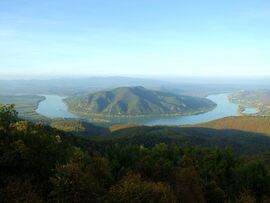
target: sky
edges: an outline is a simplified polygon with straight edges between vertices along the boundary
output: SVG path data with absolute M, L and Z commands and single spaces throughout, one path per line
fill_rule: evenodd
M 118 75 L 122 76 L 185 77 L 255 77 L 270 76 L 270 0 L 228 0 L 224 1 L 206 0 L 77 0 L 0 0 L 0 78 L 13 76 L 22 77 L 46 76 L 50 77 L 63 76 L 101 76 Z

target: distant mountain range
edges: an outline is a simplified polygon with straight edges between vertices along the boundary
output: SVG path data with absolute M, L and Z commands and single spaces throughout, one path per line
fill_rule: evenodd
M 65 100 L 70 110 L 75 113 L 83 115 L 117 116 L 135 116 L 158 115 L 187 115 L 205 112 L 210 110 L 214 108 L 216 104 L 209 100 L 204 98 L 193 97 L 189 96 L 177 95 L 171 93 L 158 91 L 149 90 L 140 86 L 135 87 L 122 87 L 118 88 L 108 91 L 102 91 L 81 96 L 71 97 Z
M 193 96 L 205 96 L 211 94 L 216 94 L 226 92 L 233 92 L 245 89 L 251 89 L 266 88 L 265 86 L 251 85 L 249 80 L 248 85 L 224 82 L 224 84 L 219 83 L 222 81 L 214 81 L 210 79 L 206 80 L 195 78 L 192 79 L 182 78 L 177 79 L 163 78 L 158 79 L 129 77 L 117 77 L 110 76 L 106 77 L 96 77 L 74 78 L 41 79 L 37 77 L 36 79 L 28 80 L 27 79 L 21 80 L 0 80 L 0 94 L 10 95 L 19 94 L 28 94 L 32 95 L 47 94 L 54 94 L 68 96 L 84 93 L 92 93 L 101 90 L 127 86 L 144 86 L 144 87 L 161 91 L 171 92 L 175 94 L 181 94 Z
M 5 94 L 27 93 L 28 94 L 51 94 L 70 95 L 79 93 L 84 92 L 93 93 L 91 92 L 99 91 L 104 89 L 120 87 L 125 86 L 144 86 L 150 88 L 158 89 L 161 87 L 168 87 L 176 85 L 170 82 L 156 79 L 141 78 L 123 77 L 88 77 L 86 78 L 64 78 L 43 80 L 39 79 L 33 80 L 0 80 L 0 93 Z

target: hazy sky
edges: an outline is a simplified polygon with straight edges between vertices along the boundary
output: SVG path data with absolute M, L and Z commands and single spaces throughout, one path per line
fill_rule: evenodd
M 270 0 L 228 0 L 224 1 L 210 0 L 76 0 L 0 0 L 0 76 L 11 75 L 64 75 L 71 76 L 88 75 L 123 75 L 172 76 L 176 77 L 191 76 L 270 76 Z

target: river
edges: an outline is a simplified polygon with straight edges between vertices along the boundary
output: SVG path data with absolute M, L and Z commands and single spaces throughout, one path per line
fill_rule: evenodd
M 68 111 L 68 107 L 66 105 L 63 101 L 63 99 L 66 97 L 62 97 L 57 95 L 41 95 L 39 96 L 44 96 L 46 99 L 40 102 L 36 112 L 42 115 L 46 116 L 50 118 L 78 118 L 78 116 Z
M 238 105 L 231 103 L 228 99 L 228 94 L 217 94 L 213 95 L 209 95 L 207 98 L 211 100 L 217 104 L 217 106 L 214 110 L 204 113 L 196 115 L 188 116 L 175 116 L 157 117 L 135 118 L 113 118 L 109 120 L 113 123 L 138 123 L 146 125 L 178 125 L 195 124 L 207 122 L 218 119 L 230 116 L 235 116 L 239 115 L 238 112 Z M 44 115 L 51 118 L 78 118 L 78 116 L 68 111 L 67 105 L 63 102 L 64 97 L 56 95 L 41 95 L 47 98 L 38 105 L 37 113 Z

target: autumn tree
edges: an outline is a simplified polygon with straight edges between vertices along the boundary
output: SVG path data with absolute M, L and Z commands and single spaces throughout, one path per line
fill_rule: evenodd
M 84 156 L 86 155 L 81 154 L 82 158 L 77 158 L 64 165 L 61 165 L 56 168 L 56 173 L 51 180 L 54 188 L 50 195 L 53 200 L 63 202 L 102 202 L 107 188 L 111 180 L 111 176 L 107 160 L 104 158 L 91 158 Z
M 125 177 L 117 184 L 110 189 L 110 200 L 111 202 L 124 203 L 128 202 L 131 203 L 146 203 L 150 202 L 165 203 L 171 203 L 176 202 L 173 192 L 171 191 L 169 186 L 165 184 L 160 182 L 156 182 L 144 181 L 142 180 L 140 175 L 136 174 L 132 174 L 130 173 Z
M 200 178 L 193 164 L 191 159 L 185 155 L 184 155 L 181 162 L 180 161 L 180 166 L 175 169 L 174 174 L 174 179 L 173 177 L 174 183 L 174 190 L 177 198 L 179 202 L 192 202 L 196 203 L 196 202 L 200 203 L 204 202 L 204 197 L 201 185 Z

